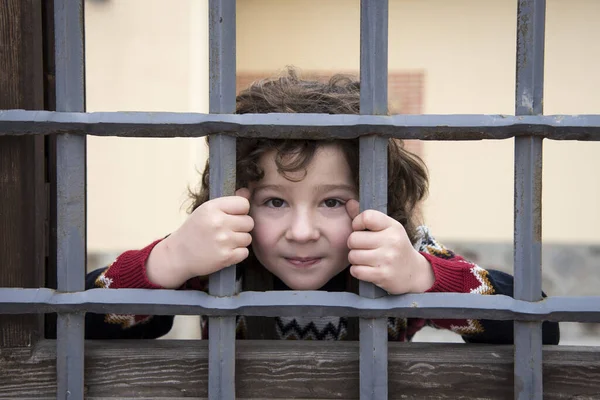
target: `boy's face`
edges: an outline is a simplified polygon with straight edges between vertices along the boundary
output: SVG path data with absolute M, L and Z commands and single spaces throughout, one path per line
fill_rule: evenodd
M 290 180 L 278 173 L 274 158 L 275 152 L 266 153 L 260 160 L 260 166 L 265 174 L 261 181 L 250 184 L 249 188 L 252 194 L 250 215 L 253 217 L 255 225 L 252 235 L 252 247 L 257 258 L 267 269 L 278 277 L 289 287 L 294 290 L 316 290 L 349 265 L 347 239 L 352 231 L 350 218 L 345 207 L 347 200 L 358 198 L 349 166 L 341 149 L 334 144 L 327 144 L 319 147 L 306 171 L 287 173 Z

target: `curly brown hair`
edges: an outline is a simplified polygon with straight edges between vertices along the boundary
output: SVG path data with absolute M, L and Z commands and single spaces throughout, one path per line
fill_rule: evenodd
M 257 81 L 237 96 L 236 105 L 236 113 L 315 113 L 338 114 L 358 114 L 360 101 L 360 83 L 346 75 L 335 75 L 326 82 L 300 79 L 295 69 L 288 69 L 285 74 L 277 78 Z M 317 149 L 325 143 L 334 142 L 340 146 L 349 165 L 357 188 L 359 180 L 359 139 L 335 140 L 309 140 L 238 138 L 236 156 L 237 173 L 236 178 L 236 189 L 247 187 L 250 182 L 260 181 L 265 176 L 259 165 L 259 161 L 265 153 L 275 150 L 275 161 L 279 172 L 287 178 L 286 173 L 305 170 L 314 156 Z M 418 204 L 428 194 L 428 179 L 427 170 L 422 160 L 417 156 L 404 149 L 403 141 L 389 138 L 388 147 L 388 214 L 403 225 L 411 241 L 415 243 L 417 222 L 415 217 Z M 191 212 L 209 199 L 209 165 L 207 160 L 199 191 L 190 193 L 193 201 Z

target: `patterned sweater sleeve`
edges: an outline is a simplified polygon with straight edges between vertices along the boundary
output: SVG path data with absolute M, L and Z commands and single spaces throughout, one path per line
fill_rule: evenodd
M 174 316 L 160 316 L 108 314 L 102 314 L 86 313 L 85 331 L 87 339 L 153 339 L 164 335 L 171 330 Z M 161 240 L 157 240 L 141 250 L 133 250 L 124 252 L 108 267 L 95 270 L 86 275 L 86 290 L 95 288 L 116 289 L 130 288 L 147 289 L 162 289 L 147 279 L 145 264 L 152 250 Z M 181 289 L 206 290 L 206 280 L 196 278 L 187 282 Z
M 513 297 L 513 277 L 505 272 L 490 270 L 486 270 L 456 254 L 439 243 L 433 238 L 426 227 L 419 227 L 419 234 L 420 240 L 416 247 L 431 264 L 436 279 L 434 285 L 426 292 L 467 293 L 482 295 L 505 295 Z M 513 321 L 476 320 L 466 319 L 459 320 L 445 319 L 427 320 L 427 324 L 436 328 L 448 329 L 461 335 L 466 342 L 474 343 L 513 344 Z M 558 344 L 560 336 L 558 323 L 552 322 L 543 322 L 543 344 Z

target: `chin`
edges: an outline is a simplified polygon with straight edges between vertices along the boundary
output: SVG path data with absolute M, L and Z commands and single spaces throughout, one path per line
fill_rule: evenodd
M 303 291 L 318 290 L 326 283 L 316 282 L 307 282 L 295 283 L 283 281 L 291 290 Z

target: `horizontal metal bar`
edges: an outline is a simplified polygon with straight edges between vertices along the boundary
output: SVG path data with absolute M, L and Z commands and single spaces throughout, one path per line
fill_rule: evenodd
M 232 297 L 214 297 L 203 292 L 187 291 L 139 289 L 96 289 L 74 293 L 60 293 L 50 289 L 0 288 L 0 314 L 14 314 L 64 312 L 120 313 L 127 314 L 232 316 L 237 315 L 262 316 L 294 316 L 301 315 L 309 317 L 334 316 L 383 317 L 403 316 L 408 317 L 460 319 L 480 319 L 537 321 L 542 320 L 580 322 L 600 322 L 600 296 L 550 297 L 538 302 L 521 301 L 502 295 L 489 296 L 474 294 L 441 293 L 415 294 L 368 299 L 352 293 L 309 291 L 243 292 Z
M 156 113 L 130 112 L 71 113 L 43 111 L 6 110 L 0 112 L 0 135 L 26 135 L 60 133 L 85 134 L 97 136 L 146 137 L 198 137 L 219 133 L 242 137 L 298 138 L 312 138 L 316 139 L 335 138 L 349 139 L 369 134 L 379 134 L 397 138 L 431 140 L 463 140 L 502 139 L 524 136 L 535 136 L 558 140 L 600 140 L 600 115 L 509 116 L 505 115 L 393 115 L 389 116 L 365 115 L 287 114 L 246 114 Z

